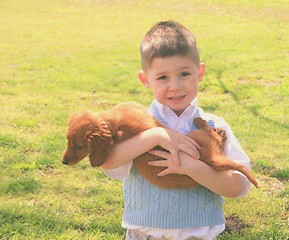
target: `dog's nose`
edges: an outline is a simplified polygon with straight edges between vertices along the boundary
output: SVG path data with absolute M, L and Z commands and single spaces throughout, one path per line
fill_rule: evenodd
M 63 157 L 62 159 L 62 163 L 66 165 L 70 164 L 69 163 L 69 159 L 67 157 Z

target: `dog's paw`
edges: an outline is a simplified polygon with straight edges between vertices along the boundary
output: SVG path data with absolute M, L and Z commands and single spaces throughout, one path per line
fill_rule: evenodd
M 219 128 L 215 128 L 214 130 L 217 134 L 223 138 L 226 138 L 226 133 L 223 129 Z
M 224 150 L 225 146 L 225 142 L 227 139 L 226 133 L 223 129 L 219 128 L 215 128 L 214 131 L 215 132 L 217 133 L 218 137 L 217 137 L 220 147 L 220 149 Z
M 201 118 L 202 117 L 195 117 L 193 121 L 195 125 L 199 128 L 201 128 L 207 125 L 206 121 Z

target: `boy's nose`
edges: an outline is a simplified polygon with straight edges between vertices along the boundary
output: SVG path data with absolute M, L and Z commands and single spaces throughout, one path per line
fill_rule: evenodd
M 173 90 L 175 90 L 181 88 L 181 82 L 179 78 L 178 77 L 174 77 L 176 78 L 171 79 L 170 85 L 170 89 Z

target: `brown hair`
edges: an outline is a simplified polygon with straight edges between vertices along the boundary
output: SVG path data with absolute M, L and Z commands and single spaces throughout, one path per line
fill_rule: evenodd
M 168 57 L 176 55 L 188 56 L 192 58 L 194 62 L 198 65 L 200 60 L 198 51 L 196 41 L 192 33 L 187 29 L 183 26 L 177 22 L 173 21 L 161 21 L 156 24 L 147 32 L 142 41 L 140 49 L 141 54 L 142 66 L 144 72 L 147 69 L 155 58 L 161 58 Z

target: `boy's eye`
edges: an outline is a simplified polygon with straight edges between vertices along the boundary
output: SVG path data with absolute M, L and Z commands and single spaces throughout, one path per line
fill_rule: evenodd
M 190 73 L 188 72 L 183 72 L 179 75 L 182 77 L 185 77 L 190 75 Z
M 157 80 L 166 80 L 167 78 L 168 77 L 164 75 L 159 77 L 158 76 Z

